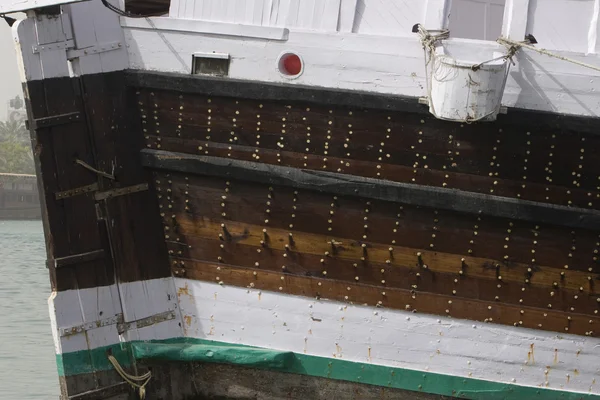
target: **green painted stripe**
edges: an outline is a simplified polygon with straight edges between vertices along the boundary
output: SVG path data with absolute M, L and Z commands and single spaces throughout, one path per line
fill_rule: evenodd
M 349 361 L 233 344 L 190 338 L 177 338 L 162 341 L 140 342 L 132 342 L 126 345 L 117 345 L 66 354 L 57 357 L 59 374 L 68 376 L 113 368 L 107 360 L 107 352 L 111 351 L 123 366 L 131 366 L 132 357 L 139 360 L 220 363 L 340 380 L 362 383 L 380 386 L 476 400 L 528 400 L 532 399 L 549 400 L 574 400 L 589 399 L 600 400 L 599 395 L 516 385 L 435 373 L 396 368 L 373 364 Z

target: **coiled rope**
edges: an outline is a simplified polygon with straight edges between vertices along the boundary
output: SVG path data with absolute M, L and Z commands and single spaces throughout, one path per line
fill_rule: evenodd
M 145 387 L 151 379 L 152 375 L 150 371 L 140 376 L 135 376 L 127 373 L 121 366 L 115 357 L 111 355 L 108 355 L 108 359 L 115 369 L 123 379 L 127 382 L 135 389 L 137 389 L 138 393 L 140 399 L 145 399 L 145 393 L 146 395 Z

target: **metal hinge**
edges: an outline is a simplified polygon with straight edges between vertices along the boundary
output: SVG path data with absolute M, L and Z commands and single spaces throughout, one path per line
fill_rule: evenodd
M 139 329 L 167 321 L 172 320 L 176 318 L 176 312 L 171 310 L 137 320 L 128 322 L 124 322 L 124 315 L 120 313 L 114 316 L 100 320 L 93 321 L 73 326 L 61 328 L 59 330 L 60 337 L 71 336 L 91 330 L 112 325 L 117 325 L 118 334 L 121 335 L 126 332 L 133 329 Z
M 65 40 L 67 41 L 41 45 L 35 45 L 31 48 L 34 54 L 38 54 L 43 52 L 59 50 L 65 50 L 67 55 L 67 59 L 71 61 L 71 60 L 89 55 L 97 54 L 115 50 L 122 48 L 122 43 L 117 41 L 113 42 L 104 43 L 76 50 L 74 40 Z
M 161 313 L 137 320 L 135 321 L 118 323 L 117 328 L 119 335 L 121 335 L 126 332 L 133 329 L 138 329 L 174 319 L 177 317 L 175 311 L 167 311 Z
M 122 46 L 121 42 L 116 41 L 92 46 L 81 49 L 75 49 L 67 50 L 67 59 L 71 60 L 85 56 L 90 55 L 111 51 L 120 49 Z
M 83 332 L 102 327 L 122 323 L 124 314 L 120 313 L 115 316 L 74 326 L 59 329 L 59 333 L 60 337 L 72 336 Z
M 59 268 L 83 263 L 97 260 L 105 258 L 105 250 L 101 249 L 69 256 L 57 258 L 54 259 L 54 267 Z
M 49 43 L 51 44 L 36 45 L 32 46 L 32 53 L 37 54 L 44 52 L 64 49 L 66 51 L 75 47 L 74 40 L 70 39 L 72 40 L 67 40 L 63 42 Z
M 43 128 L 47 128 L 79 121 L 81 120 L 81 116 L 79 112 L 73 112 L 64 114 L 46 117 L 40 118 L 33 120 L 32 128 L 35 130 Z
M 95 192 L 95 200 L 100 201 L 109 199 L 115 197 L 148 190 L 149 187 L 147 183 L 140 184 L 126 187 L 109 190 L 101 192 Z
M 96 191 L 99 189 L 98 183 L 92 183 L 94 184 L 87 185 L 72 189 L 55 193 L 55 199 L 60 200 L 72 197 L 91 192 Z

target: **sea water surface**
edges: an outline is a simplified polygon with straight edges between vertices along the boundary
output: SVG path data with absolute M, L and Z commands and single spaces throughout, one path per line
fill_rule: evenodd
M 0 221 L 0 400 L 41 400 L 58 399 L 59 391 L 53 343 L 48 312 L 47 300 L 50 294 L 48 272 L 45 266 L 45 247 L 41 221 Z

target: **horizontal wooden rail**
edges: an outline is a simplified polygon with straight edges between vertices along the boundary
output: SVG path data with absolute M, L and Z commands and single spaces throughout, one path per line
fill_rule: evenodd
M 155 169 L 240 180 L 264 184 L 275 185 L 342 195 L 394 202 L 471 214 L 480 214 L 497 217 L 545 223 L 573 228 L 596 229 L 600 226 L 600 211 L 546 204 L 456 190 L 389 181 L 322 171 L 312 171 L 245 161 L 144 149 L 141 153 L 142 165 Z

